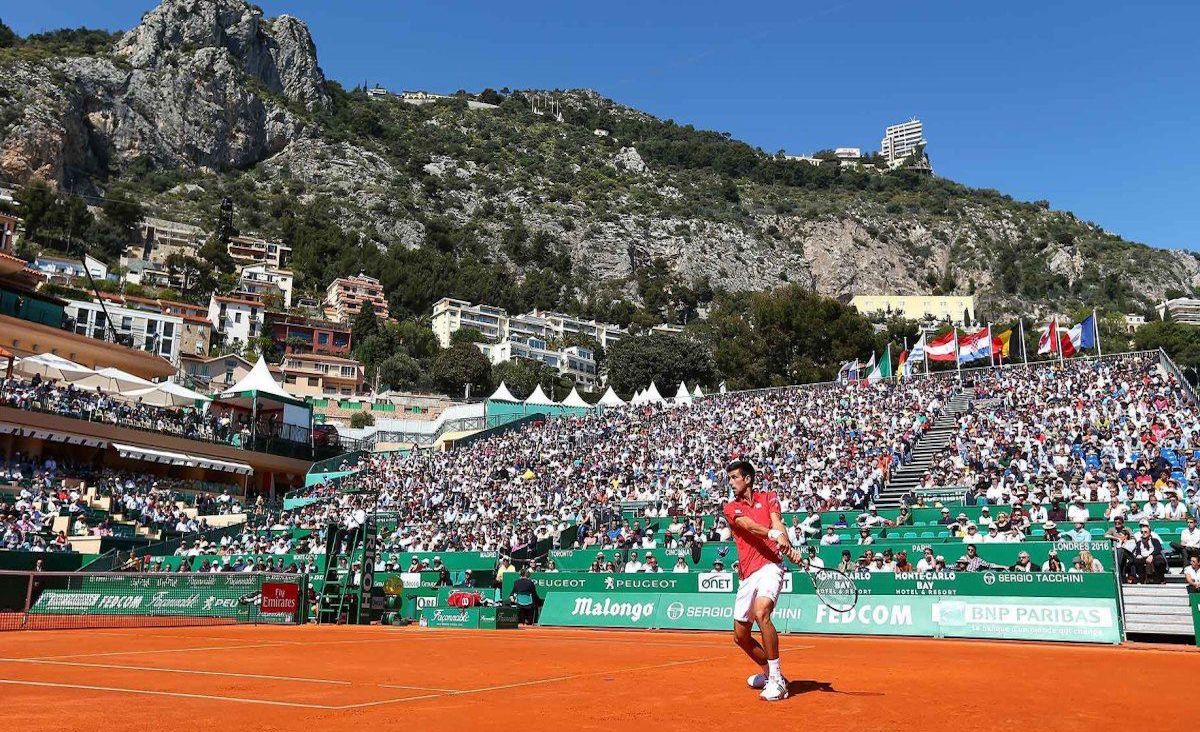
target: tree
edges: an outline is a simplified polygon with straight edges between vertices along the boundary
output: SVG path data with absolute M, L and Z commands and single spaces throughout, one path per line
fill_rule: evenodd
M 361 429 L 375 424 L 375 418 L 371 411 L 365 409 L 361 409 L 352 414 L 350 420 L 350 427 L 356 429 Z
M 478 329 L 472 328 L 461 328 L 451 333 L 451 344 L 468 343 L 468 344 L 479 343 L 486 343 L 487 339 Z
M 136 236 L 140 224 L 144 216 L 144 212 L 141 203 L 122 192 L 110 192 L 103 205 L 102 210 L 103 219 L 130 241 Z
M 456 396 L 464 393 L 464 388 L 469 385 L 473 395 L 485 397 L 492 387 L 490 363 L 477 347 L 471 344 L 457 344 L 440 352 L 433 360 L 430 371 L 431 380 L 438 389 L 451 396 Z
M 1139 350 L 1153 350 L 1161 348 L 1181 367 L 1194 369 L 1200 366 L 1200 327 L 1169 321 L 1159 321 L 1142 325 L 1134 335 L 1135 347 Z
M 7 48 L 15 46 L 19 42 L 20 38 L 12 29 L 0 19 L 0 48 Z
M 198 258 L 177 251 L 169 254 L 165 261 L 165 266 L 172 279 L 178 278 L 180 285 L 180 294 L 183 299 L 191 301 L 193 296 L 208 293 L 213 290 L 215 283 L 211 268 Z
M 366 339 L 379 332 L 379 327 L 373 304 L 368 301 L 364 301 L 362 305 L 359 313 L 355 315 L 352 325 L 352 336 L 356 339 Z
M 494 90 L 490 88 L 485 88 L 479 95 L 479 101 L 489 104 L 500 105 L 505 100 L 502 96 Z
M 645 388 L 653 381 L 664 391 L 684 381 L 712 386 L 716 381 L 716 372 L 712 356 L 708 349 L 697 340 L 682 335 L 652 333 L 647 335 L 624 338 L 611 348 L 608 357 L 608 383 L 619 392 L 628 393 Z
M 422 370 L 419 362 L 406 353 L 398 352 L 379 363 L 377 381 L 379 390 L 408 390 L 413 388 L 420 382 L 422 375 Z
M 492 382 L 497 385 L 503 382 L 515 396 L 520 397 L 529 396 L 539 384 L 544 390 L 549 395 L 553 385 L 559 384 L 559 375 L 556 369 L 551 368 L 545 364 L 524 359 L 512 359 L 493 366 Z
M 217 272 L 226 273 L 232 273 L 235 269 L 235 262 L 229 254 L 227 245 L 214 235 L 209 238 L 200 248 L 198 252 L 199 257 Z

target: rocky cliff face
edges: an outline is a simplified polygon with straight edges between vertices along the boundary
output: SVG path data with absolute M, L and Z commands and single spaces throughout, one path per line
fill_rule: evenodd
M 15 62 L 8 73 L 10 103 L 22 111 L 10 128 L 0 130 L 0 171 L 9 181 L 22 182 L 32 177 L 84 186 L 115 168 L 142 159 L 156 167 L 194 166 L 218 170 L 251 166 L 305 135 L 309 125 L 288 107 L 315 111 L 329 103 L 311 36 L 302 22 L 286 16 L 265 21 L 259 12 L 241 0 L 167 0 L 144 17 L 142 23 L 122 37 L 111 56 L 70 58 L 39 62 Z
M 0 70 L 0 179 L 19 184 L 36 177 L 78 189 L 101 189 L 114 178 L 132 182 L 148 168 L 185 172 L 187 196 L 147 191 L 149 209 L 161 216 L 199 223 L 210 217 L 214 202 L 231 191 L 332 201 L 338 224 L 381 249 L 421 247 L 432 217 L 463 228 L 520 277 L 537 264 L 514 259 L 504 242 L 513 220 L 520 219 L 531 237 L 542 231 L 570 257 L 576 285 L 608 286 L 636 297 L 636 275 L 655 260 L 663 260 L 681 284 L 707 278 L 715 288 L 758 290 L 796 281 L 826 294 L 972 292 L 996 315 L 1094 302 L 1101 283 L 1146 304 L 1160 299 L 1171 289 L 1200 289 L 1200 261 L 1194 255 L 1131 244 L 1073 217 L 960 186 L 901 187 L 877 180 L 859 187 L 808 188 L 724 177 L 707 168 L 665 163 L 662 148 L 684 143 L 679 128 L 585 90 L 525 93 L 525 99 L 553 97 L 566 115 L 563 121 L 532 113 L 527 101 L 481 111 L 448 102 L 415 107 L 393 100 L 329 93 L 308 28 L 292 17 L 267 18 L 243 0 L 165 0 L 106 55 L 6 62 Z M 657 132 L 658 155 L 621 126 Z M 248 224 L 269 236 L 274 222 L 264 214 Z M 242 199 L 238 215 L 256 201 Z

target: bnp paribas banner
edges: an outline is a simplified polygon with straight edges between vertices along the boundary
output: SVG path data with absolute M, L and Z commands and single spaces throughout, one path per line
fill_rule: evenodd
M 946 594 L 933 587 L 907 588 L 901 593 L 864 592 L 853 610 L 842 614 L 829 609 L 812 594 L 801 589 L 808 584 L 802 578 L 794 583 L 795 592 L 781 596 L 774 617 L 777 627 L 786 632 L 893 635 L 936 637 L 992 638 L 1119 643 L 1121 636 L 1116 597 L 1112 590 L 1105 597 L 1097 587 L 1074 587 L 1085 591 L 1067 597 L 1062 591 L 1046 590 L 1042 596 L 996 592 L 988 594 Z M 709 593 L 563 592 L 549 592 L 539 620 L 541 624 L 598 627 L 722 630 L 730 628 L 733 620 L 733 596 L 726 594 Z M 1028 591 L 1031 583 L 1001 581 L 998 576 L 1010 573 L 991 573 L 991 585 L 979 574 L 979 587 L 1020 587 Z M 1085 581 L 1082 585 L 1099 585 L 1093 581 Z M 1047 588 L 1063 586 L 1043 584 Z

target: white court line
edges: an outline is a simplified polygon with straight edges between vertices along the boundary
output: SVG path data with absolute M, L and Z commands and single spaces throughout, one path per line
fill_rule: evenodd
M 575 674 L 479 688 L 438 694 L 430 694 L 396 699 L 350 704 L 338 707 L 339 710 L 370 707 L 444 697 L 461 696 L 529 686 L 543 685 L 582 678 L 611 675 L 697 664 L 728 658 L 728 654 L 645 666 Z
M 439 688 L 423 687 L 403 685 L 389 684 L 375 684 L 375 686 L 382 688 L 400 689 L 439 692 L 446 694 L 463 693 L 459 690 Z
M 31 658 L 30 660 L 48 660 L 101 657 L 166 653 L 172 653 L 251 648 L 281 647 L 282 644 L 274 643 L 263 643 L 259 644 L 249 644 L 218 646 L 192 647 L 165 649 L 119 651 L 95 653 L 72 654 Z
M 272 675 L 226 672 L 127 665 L 91 663 L 29 658 L 0 658 L 0 663 L 18 663 L 126 670 L 135 671 L 154 671 L 158 672 L 257 679 L 264 680 L 274 680 L 337 685 L 352 685 L 351 681 Z M 422 689 L 428 691 L 433 689 Z
M 135 694 L 221 701 L 326 710 L 342 709 L 343 707 L 295 702 L 187 693 L 99 686 L 76 684 L 5 679 L 0 679 L 0 684 L 4 684 L 43 687 L 113 692 L 125 692 Z

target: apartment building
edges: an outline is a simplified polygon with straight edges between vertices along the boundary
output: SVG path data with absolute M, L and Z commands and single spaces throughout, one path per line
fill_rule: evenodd
M 77 334 L 104 341 L 116 342 L 161 356 L 177 368 L 180 364 L 183 328 L 183 319 L 178 316 L 109 301 L 68 300 L 64 312 L 73 324 L 72 330 Z
M 230 256 L 239 264 L 253 264 L 257 263 L 266 264 L 276 269 L 285 269 L 291 257 L 291 247 L 278 242 L 274 242 L 250 236 L 237 236 L 231 238 L 227 245 L 227 250 Z
M 580 346 L 573 346 L 562 349 L 554 349 L 544 339 L 513 334 L 503 341 L 495 344 L 475 344 L 493 365 L 516 359 L 521 359 L 541 363 L 555 369 L 561 374 L 571 376 L 577 384 L 590 388 L 598 384 L 598 376 L 594 355 L 591 350 Z
M 237 383 L 251 371 L 253 365 L 239 355 L 231 353 L 214 357 L 182 355 L 180 369 L 190 388 L 212 395 L 222 392 Z
M 101 281 L 107 279 L 109 269 L 105 263 L 89 255 L 85 254 L 82 261 L 76 258 L 65 257 L 44 252 L 39 254 L 32 264 L 32 268 L 41 273 L 48 282 L 70 286 L 76 284 L 75 279 L 86 279 L 89 274 L 94 280 Z
M 296 396 L 349 396 L 360 393 L 364 388 L 365 371 L 361 363 L 353 359 L 315 353 L 301 354 L 294 353 L 285 356 L 279 367 L 282 372 L 285 388 Z
M 926 144 L 923 134 L 923 126 L 921 121 L 915 118 L 910 121 L 890 126 L 885 129 L 885 134 L 881 142 L 881 154 L 891 167 L 898 165 L 910 155 Z
M 535 338 L 544 340 L 561 339 L 576 335 L 593 338 L 606 350 L 627 334 L 617 326 L 592 320 L 585 320 L 561 313 L 534 310 L 527 314 L 510 316 L 503 308 L 486 305 L 474 305 L 466 301 L 444 298 L 434 304 L 431 326 L 443 348 L 449 347 L 453 332 L 465 328 L 477 329 L 491 342 L 500 343 L 514 336 L 524 339 Z
M 277 296 L 285 309 L 291 309 L 294 278 L 293 272 L 285 269 L 280 269 L 264 263 L 242 265 L 240 269 L 240 276 L 236 292 L 255 296 L 251 299 L 261 299 L 271 296 Z
M 236 296 L 214 294 L 210 298 L 207 314 L 208 320 L 212 323 L 215 335 L 219 334 L 223 339 L 225 344 L 233 348 L 243 347 L 261 334 L 264 320 L 265 308 L 260 302 Z
M 268 311 L 264 319 L 264 333 L 268 333 L 284 353 L 312 353 L 324 355 L 347 356 L 352 350 L 352 333 L 349 325 L 306 317 L 298 314 Z
M 11 252 L 15 244 L 17 232 L 21 220 L 15 216 L 0 212 L 0 252 Z
M 388 318 L 388 307 L 381 283 L 376 279 L 360 273 L 356 276 L 335 279 L 327 288 L 325 302 L 325 314 L 328 319 L 341 323 L 349 323 L 359 314 L 364 303 L 369 302 L 373 307 L 377 318 L 381 320 Z

